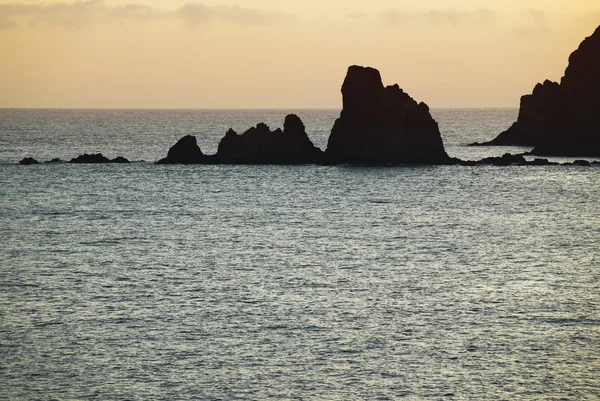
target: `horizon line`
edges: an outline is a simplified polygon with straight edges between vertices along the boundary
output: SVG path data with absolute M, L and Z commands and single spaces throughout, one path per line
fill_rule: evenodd
M 169 110 L 210 111 L 239 110 L 320 110 L 337 110 L 341 111 L 343 107 L 299 107 L 295 108 L 291 107 L 229 107 L 178 107 L 0 107 L 0 110 L 118 110 L 129 111 L 137 110 L 141 111 L 145 110 L 149 111 L 156 110 Z M 429 109 L 436 110 L 471 109 L 488 109 L 492 110 L 509 109 L 519 109 L 519 106 L 451 106 L 433 107 L 428 105 Z

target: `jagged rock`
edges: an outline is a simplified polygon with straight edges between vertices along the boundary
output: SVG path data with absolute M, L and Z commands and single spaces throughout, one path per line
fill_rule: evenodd
M 477 164 L 490 165 L 504 166 L 513 165 L 524 165 L 528 163 L 523 155 L 513 155 L 506 152 L 503 156 L 499 157 L 489 157 L 481 159 Z
M 221 140 L 215 157 L 220 163 L 237 164 L 299 164 L 318 163 L 322 162 L 323 153 L 319 148 L 315 147 L 308 137 L 301 119 L 296 114 L 289 114 L 285 118 L 283 131 L 278 128 L 272 132 L 265 123 L 260 123 L 256 126 L 239 135 L 232 129 L 228 130 L 226 134 Z
M 109 163 L 110 161 L 111 160 L 104 156 L 100 153 L 94 154 L 89 154 L 85 153 L 85 154 L 79 156 L 75 158 L 71 159 L 69 163 L 77 163 L 81 164 L 85 163 L 94 164 L 105 163 Z
M 158 161 L 157 164 L 199 164 L 204 162 L 204 156 L 198 145 L 195 137 L 191 135 L 186 135 L 180 139 L 177 143 L 170 148 L 166 157 Z
M 21 165 L 32 165 L 39 164 L 39 162 L 35 159 L 31 157 L 25 157 L 18 163 Z
M 47 161 L 44 163 L 51 164 L 64 163 L 64 161 L 59 158 L 54 158 L 49 161 Z
M 129 161 L 123 157 L 120 156 L 112 160 L 99 153 L 95 154 L 84 154 L 70 160 L 69 163 L 80 164 L 92 164 L 113 163 L 129 163 Z
M 505 145 L 534 146 L 531 154 L 551 156 L 576 156 L 593 157 L 600 156 L 600 26 L 592 35 L 584 40 L 576 51 L 571 54 L 567 68 L 560 84 L 549 81 L 536 85 L 531 95 L 526 95 L 521 98 L 521 107 L 517 121 L 507 130 L 485 145 Z
M 377 164 L 397 164 L 412 163 L 445 164 L 451 163 L 444 149 L 437 122 L 431 117 L 428 106 L 424 103 L 418 103 L 396 85 L 384 87 L 378 70 L 368 67 L 350 66 L 342 86 L 343 108 L 340 116 L 335 123 L 328 141 L 326 156 L 328 163 Z

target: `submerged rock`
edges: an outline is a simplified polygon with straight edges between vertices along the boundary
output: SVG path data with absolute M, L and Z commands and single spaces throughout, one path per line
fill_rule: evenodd
M 18 163 L 21 165 L 32 165 L 39 164 L 39 161 L 31 157 L 25 157 Z
M 595 157 L 600 156 L 600 26 L 592 35 L 584 40 L 576 51 L 571 54 L 568 66 L 560 83 L 546 81 L 542 84 L 537 84 L 531 94 L 522 97 L 518 119 L 510 128 L 491 141 L 480 145 L 501 145 L 534 146 L 531 154 L 553 156 L 574 156 Z
M 326 153 L 327 163 L 375 164 L 398 164 L 411 163 L 448 164 L 450 160 L 444 149 L 437 122 L 430 115 L 428 106 L 424 103 L 418 103 L 396 85 L 384 87 L 378 70 L 368 67 L 350 66 L 342 86 L 343 110 L 334 125 L 329 139 Z
M 279 127 L 272 132 L 265 123 L 260 123 L 255 127 L 251 128 L 240 135 L 231 129 L 227 131 L 226 135 L 221 139 L 215 159 L 220 163 L 235 164 L 299 164 L 320 163 L 323 159 L 323 152 L 311 142 L 305 130 L 305 126 L 297 115 L 291 114 L 285 117 L 283 132 Z
M 204 156 L 199 146 L 198 145 L 195 137 L 191 135 L 186 135 L 180 139 L 177 143 L 170 148 L 166 157 L 158 161 L 157 164 L 199 164 L 204 162 Z

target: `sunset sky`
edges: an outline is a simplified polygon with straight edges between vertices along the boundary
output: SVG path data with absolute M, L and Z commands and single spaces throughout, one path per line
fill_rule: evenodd
M 600 0 L 432 0 L 410 1 L 374 0 L 307 0 L 295 2 L 268 0 L 206 0 L 195 2 L 164 0 L 55 2 L 0 0 L 0 107 L 219 108 L 341 108 L 340 87 L 348 66 L 353 64 L 373 66 L 380 70 L 385 84 L 397 83 L 418 101 L 424 101 L 432 107 L 518 107 L 520 95 L 530 92 L 535 84 L 546 79 L 559 80 L 567 64 L 568 55 L 600 24 Z

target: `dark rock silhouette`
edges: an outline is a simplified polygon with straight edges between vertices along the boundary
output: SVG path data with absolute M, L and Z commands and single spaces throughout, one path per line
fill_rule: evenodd
M 560 163 L 556 162 L 551 162 L 546 159 L 543 159 L 537 158 L 532 161 L 527 163 L 530 165 L 540 165 L 538 166 L 547 165 L 557 165 Z
M 571 165 L 578 166 L 582 166 L 586 167 L 591 165 L 591 163 L 589 161 L 585 160 L 574 160 L 571 164 Z
M 131 162 L 127 159 L 121 156 L 119 156 L 109 161 L 112 163 L 120 163 L 127 164 Z
M 180 139 L 177 143 L 170 148 L 166 157 L 158 161 L 157 164 L 199 164 L 205 162 L 205 157 L 197 143 L 196 138 L 190 135 L 186 135 Z
M 571 54 L 568 66 L 560 84 L 548 80 L 541 84 L 537 84 L 531 95 L 526 95 L 521 98 L 521 105 L 517 121 L 507 130 L 491 141 L 480 145 L 501 145 L 534 146 L 531 154 L 553 156 L 580 156 L 593 157 L 600 156 L 600 26 L 595 32 L 581 43 L 578 49 Z
M 373 164 L 400 164 L 409 163 L 448 164 L 450 160 L 444 149 L 437 122 L 430 115 L 428 106 L 424 103 L 418 103 L 396 85 L 384 87 L 378 70 L 368 67 L 350 66 L 341 89 L 343 97 L 343 109 L 340 116 L 335 123 L 328 141 L 326 153 L 327 163 Z
M 54 158 L 49 161 L 44 162 L 44 163 L 51 164 L 64 163 L 64 161 L 59 158 Z
M 100 153 L 94 154 L 88 154 L 86 153 L 70 160 L 69 163 L 80 164 L 90 164 L 113 163 L 129 163 L 128 160 L 120 156 L 112 160 L 106 157 Z
M 497 165 L 502 166 L 515 165 L 513 164 L 520 165 L 524 165 L 528 163 L 526 159 L 525 159 L 523 155 L 513 155 L 506 152 L 503 156 L 499 157 L 490 157 L 484 158 L 477 162 L 477 164 L 488 165 Z
M 18 163 L 21 165 L 32 165 L 39 164 L 39 161 L 31 157 L 25 157 Z
M 232 129 L 228 130 L 225 136 L 221 139 L 216 156 L 216 160 L 221 163 L 234 164 L 299 164 L 322 163 L 324 153 L 311 142 L 305 130 L 305 126 L 299 117 L 293 113 L 285 117 L 283 132 L 279 127 L 272 132 L 263 122 L 239 135 Z

